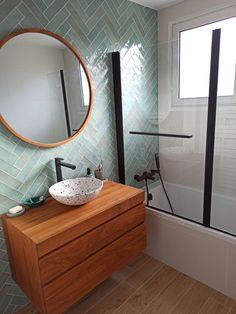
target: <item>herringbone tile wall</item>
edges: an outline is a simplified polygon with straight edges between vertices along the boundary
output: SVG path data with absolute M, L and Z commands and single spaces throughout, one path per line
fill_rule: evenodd
M 64 178 L 72 177 L 84 174 L 87 167 L 94 168 L 100 159 L 104 160 L 106 176 L 113 180 L 117 180 L 117 161 L 112 76 L 111 51 L 121 51 L 121 57 L 125 136 L 125 152 L 127 184 L 135 184 L 133 178 L 134 174 L 150 168 L 153 163 L 153 154 L 158 150 L 158 143 L 156 139 L 128 135 L 129 130 L 139 130 L 152 131 L 154 127 L 149 122 L 151 117 L 157 115 L 157 49 L 156 45 L 157 37 L 157 13 L 152 10 L 125 0 L 6 0 L 0 2 L 0 38 L 19 28 L 35 27 L 48 29 L 59 34 L 76 46 L 86 63 L 92 76 L 94 88 L 94 110 L 87 126 L 81 135 L 73 141 L 61 147 L 50 149 L 42 149 L 31 146 L 19 140 L 10 134 L 4 127 L 0 124 L 0 213 L 29 197 L 46 192 L 49 186 L 55 182 L 55 175 L 53 159 L 57 156 L 77 165 L 77 171 L 64 170 Z M 4 241 L 0 230 L 0 313 L 10 313 L 27 301 L 20 290 L 11 279 Z

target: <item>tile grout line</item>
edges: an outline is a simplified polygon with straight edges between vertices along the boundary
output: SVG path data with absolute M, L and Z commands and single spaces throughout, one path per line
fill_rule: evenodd
M 94 304 L 90 307 L 88 309 L 84 314 L 88 313 L 88 311 L 89 311 L 93 308 L 103 300 L 105 299 L 105 297 L 112 293 L 115 289 L 123 283 L 138 270 L 141 269 L 141 267 L 143 267 L 148 261 L 148 260 L 145 262 L 137 268 L 137 270 L 135 270 L 135 272 L 131 274 L 128 278 L 122 280 L 117 284 L 118 285 L 114 287 L 109 291 L 100 299 Z M 134 287 L 130 285 L 130 284 L 128 285 L 132 287 Z M 118 306 L 117 310 L 119 308 Z M 111 278 L 110 276 L 109 278 Z
M 54 17 L 55 18 L 65 7 L 68 14 L 69 12 L 67 8 L 66 9 L 67 4 L 71 1 L 70 0 L 66 0 L 65 4 L 58 10 L 51 20 L 48 20 L 48 17 L 47 19 L 48 21 L 46 25 L 45 24 L 45 28 L 49 25 L 52 20 L 53 22 Z M 52 6 L 55 1 L 56 3 L 56 0 L 48 7 L 48 9 Z M 46 10 L 45 11 L 46 13 Z
M 116 310 L 111 313 L 113 314 L 114 312 L 114 314 L 125 304 L 127 304 L 130 308 L 131 306 L 132 310 L 136 311 L 134 312 L 138 314 L 137 310 L 130 304 L 127 303 L 128 297 L 125 301 L 125 302 L 122 303 Z M 139 314 L 141 314 L 140 312 Z
M 162 265 L 160 269 L 159 267 L 152 276 L 144 282 L 138 287 L 135 290 L 125 301 L 124 303 L 126 302 L 139 290 L 147 283 L 152 280 L 152 279 L 159 271 L 163 269 L 164 265 Z M 133 308 L 133 306 L 131 306 L 128 302 L 127 304 Z M 117 311 L 121 306 L 121 305 L 116 309 Z
M 18 3 L 18 5 L 13 8 L 7 15 L 7 17 L 6 15 L 2 21 L 1 19 L 0 25 L 6 20 L 15 9 L 19 11 L 20 12 L 18 8 L 21 4 L 22 2 L 22 0 Z
M 192 288 L 196 283 L 197 282 L 193 282 L 190 286 L 189 289 L 190 290 L 188 290 L 184 293 L 183 294 L 171 310 L 171 313 L 175 313 L 173 311 L 175 306 L 176 307 L 182 300 Z M 190 279 L 194 280 L 196 280 L 192 278 L 188 276 Z
M 23 2 L 23 4 L 29 11 L 35 19 L 40 24 L 42 28 L 44 28 L 43 24 L 41 22 L 35 14 L 33 10 L 29 7 L 27 3 Z M 19 11 L 21 12 L 20 9 Z M 47 17 L 46 19 L 48 20 Z
M 145 306 L 145 308 L 141 313 L 145 314 L 145 312 L 147 308 L 153 301 L 157 300 L 164 291 L 169 288 L 169 286 L 175 281 L 179 274 L 179 272 L 173 268 L 177 273 L 174 277 L 168 284 L 162 292 L 161 290 L 161 293 L 155 297 L 151 301 L 148 305 Z M 165 267 L 165 263 L 162 268 L 160 270 L 164 268 Z
M 201 309 L 202 308 L 206 305 L 208 301 L 213 295 L 214 291 L 212 291 L 210 295 L 202 305 L 199 310 L 198 313 L 200 313 Z M 218 303 L 218 302 L 217 301 L 217 303 Z

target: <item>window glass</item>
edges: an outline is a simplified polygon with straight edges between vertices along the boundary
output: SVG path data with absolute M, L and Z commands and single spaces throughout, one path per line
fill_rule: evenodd
M 236 27 L 236 17 L 234 17 L 192 29 L 180 32 L 179 81 L 179 99 L 188 98 L 195 98 L 208 97 L 209 87 L 209 77 L 211 53 L 212 30 L 220 28 L 221 30 L 221 41 L 220 56 L 219 73 L 218 96 L 234 96 L 235 80 L 236 58 L 236 41 L 234 34 Z

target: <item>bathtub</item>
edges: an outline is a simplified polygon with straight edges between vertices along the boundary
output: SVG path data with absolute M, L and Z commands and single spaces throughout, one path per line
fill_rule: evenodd
M 170 183 L 165 183 L 165 186 L 173 207 L 175 214 L 181 217 L 189 219 L 199 223 L 203 222 L 203 191 L 198 189 L 176 184 Z M 232 234 L 236 234 L 236 199 L 231 197 L 220 194 L 214 193 L 212 199 L 212 207 L 211 224 L 214 228 L 225 231 Z M 150 192 L 153 196 L 153 200 L 149 204 L 154 207 L 170 212 L 170 208 L 163 190 L 162 186 L 158 183 L 150 185 Z
M 235 299 L 236 299 L 236 238 L 227 234 L 220 232 L 166 213 L 148 207 L 146 208 L 147 236 L 147 244 L 146 253 L 151 256 L 217 290 Z M 186 217 L 198 222 L 202 222 L 202 192 L 199 190 L 170 183 L 166 183 L 167 190 L 175 211 L 177 215 Z M 225 229 L 229 232 L 235 232 L 236 216 L 236 209 L 233 205 L 236 200 L 217 194 L 213 195 L 213 206 L 212 225 L 218 228 Z M 169 208 L 164 193 L 159 184 L 152 184 L 150 190 L 153 195 L 153 199 L 150 203 L 151 206 L 167 209 Z

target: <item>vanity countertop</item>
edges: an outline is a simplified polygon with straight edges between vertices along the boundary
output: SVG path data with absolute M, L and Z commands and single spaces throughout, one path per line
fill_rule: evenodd
M 11 225 L 27 236 L 30 240 L 38 246 L 38 255 L 41 256 L 46 254 L 53 249 L 55 249 L 61 245 L 84 233 L 109 220 L 144 201 L 144 191 L 136 188 L 120 184 L 110 181 L 106 181 L 100 194 L 93 200 L 86 204 L 78 206 L 68 206 L 58 202 L 51 197 L 47 199 L 43 205 L 37 208 L 28 209 L 24 215 L 14 218 L 5 217 L 7 223 Z M 70 233 L 66 232 L 70 229 Z

